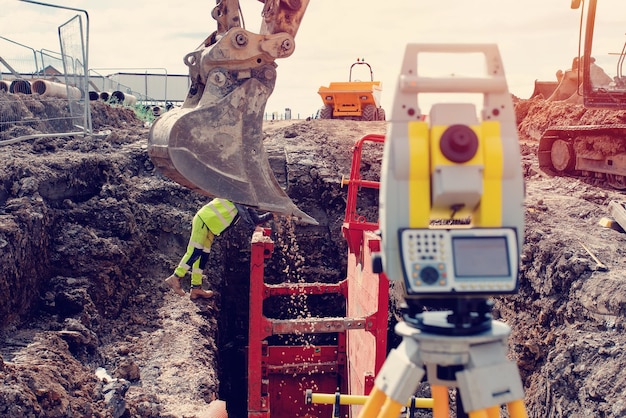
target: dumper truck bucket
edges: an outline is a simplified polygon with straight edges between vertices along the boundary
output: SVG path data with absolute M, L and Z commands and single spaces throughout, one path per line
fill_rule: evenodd
M 273 80 L 262 80 L 252 77 L 243 81 L 237 80 L 236 85 L 223 97 L 216 96 L 206 90 L 200 103 L 173 109 L 160 116 L 153 124 L 149 134 L 148 152 L 153 162 L 165 175 L 182 185 L 205 195 L 220 197 L 258 209 L 297 217 L 305 222 L 317 224 L 315 220 L 298 208 L 279 185 L 272 172 L 263 143 L 262 127 L 265 104 L 273 89 Z

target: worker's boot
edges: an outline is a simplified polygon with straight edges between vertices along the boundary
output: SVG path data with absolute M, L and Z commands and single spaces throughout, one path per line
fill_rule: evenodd
M 210 298 L 214 295 L 214 291 L 207 291 L 203 290 L 200 286 L 196 287 L 192 287 L 190 293 L 190 299 L 194 300 L 200 298 Z
M 178 295 L 183 296 L 185 295 L 185 291 L 181 288 L 180 282 L 180 278 L 174 274 L 165 279 L 165 283 L 174 291 L 178 294 Z

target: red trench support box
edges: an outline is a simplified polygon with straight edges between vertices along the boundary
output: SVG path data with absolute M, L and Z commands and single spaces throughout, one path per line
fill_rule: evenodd
M 250 312 L 248 356 L 248 418 L 330 417 L 335 415 L 356 417 L 361 406 L 315 405 L 304 402 L 307 389 L 317 393 L 337 393 L 356 395 L 367 395 L 373 386 L 375 376 L 386 359 L 388 316 L 389 284 L 386 276 L 372 273 L 372 253 L 380 251 L 380 237 L 374 233 L 378 228 L 378 222 L 369 222 L 357 213 L 357 193 L 363 188 L 379 189 L 379 182 L 362 180 L 360 174 L 361 153 L 364 142 L 383 143 L 384 135 L 367 135 L 355 143 L 350 180 L 341 182 L 348 185 L 348 198 L 342 231 L 348 243 L 348 266 L 347 277 L 339 283 L 289 283 L 270 285 L 264 282 L 265 261 L 271 258 L 274 248 L 269 229 L 257 228 L 252 238 L 250 286 Z M 263 310 L 263 300 L 276 296 L 332 294 L 341 294 L 346 300 L 346 317 L 333 317 L 278 320 L 265 317 Z M 270 345 L 267 339 L 273 335 L 337 333 L 336 345 Z

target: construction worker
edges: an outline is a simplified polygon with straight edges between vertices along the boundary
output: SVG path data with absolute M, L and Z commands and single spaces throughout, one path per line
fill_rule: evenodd
M 259 216 L 253 209 L 219 198 L 215 198 L 196 213 L 193 219 L 191 234 L 186 252 L 172 275 L 165 279 L 165 283 L 178 294 L 182 296 L 186 294 L 179 283 L 191 267 L 191 286 L 190 299 L 209 298 L 213 296 L 213 292 L 202 290 L 202 274 L 208 260 L 211 246 L 216 235 L 218 236 L 242 218 L 246 224 L 252 227 L 272 219 L 273 215 L 269 212 Z

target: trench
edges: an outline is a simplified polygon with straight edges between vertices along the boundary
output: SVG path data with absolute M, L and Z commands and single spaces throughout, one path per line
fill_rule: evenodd
M 224 278 L 221 290 L 221 308 L 219 313 L 218 376 L 220 383 L 220 398 L 226 401 L 230 418 L 247 418 L 247 357 L 249 314 L 250 270 L 250 247 L 243 244 L 222 247 L 221 258 L 224 264 Z M 272 234 L 275 247 L 272 257 L 265 262 L 265 282 L 273 284 L 285 282 L 316 282 L 320 277 L 307 271 L 303 266 L 307 266 L 309 256 L 314 257 L 318 246 L 315 242 L 319 235 L 311 234 L 305 226 L 302 231 L 287 231 L 279 225 Z M 528 301 L 536 300 L 537 295 L 533 295 L 533 281 L 546 273 L 538 270 L 534 262 L 539 256 L 554 253 L 553 259 L 549 260 L 550 265 L 557 264 L 562 260 L 559 249 L 552 246 L 540 249 L 533 245 L 526 245 L 519 278 L 521 286 L 518 295 L 494 298 L 494 318 L 511 324 L 519 313 L 528 311 Z M 344 316 L 345 301 L 327 297 L 300 296 L 296 299 L 285 297 L 275 297 L 265 300 L 263 312 L 267 318 L 288 319 L 302 317 Z M 521 377 L 526 387 L 534 373 L 541 368 L 546 359 L 542 357 L 529 358 L 526 347 L 519 353 L 519 338 L 528 338 L 513 328 L 509 350 L 519 363 Z M 337 282 L 345 278 L 347 251 L 343 238 L 326 235 L 326 239 L 331 242 L 334 250 L 325 256 L 327 263 L 336 267 L 333 273 L 326 276 L 321 280 Z M 401 340 L 394 332 L 394 327 L 400 317 L 399 311 L 402 298 L 400 287 L 396 282 L 391 282 L 391 293 L 387 351 L 397 346 Z M 281 337 L 287 342 L 295 338 L 314 344 L 333 344 L 336 334 L 313 335 L 308 336 L 296 335 L 269 337 L 268 341 L 271 345 L 280 344 Z M 430 393 L 426 385 L 420 385 L 416 396 L 429 397 Z M 557 305 L 547 310 L 547 314 L 554 322 Z M 243 234 L 237 238 L 243 242 L 250 240 Z M 454 396 L 451 405 L 455 408 Z M 567 294 L 568 289 L 560 289 Z
M 293 181 L 299 175 L 286 166 L 284 154 L 278 155 L 270 151 L 269 159 L 275 175 L 282 187 L 286 187 L 287 178 L 291 178 L 293 183 L 289 194 L 301 209 L 322 218 L 321 226 L 303 226 L 282 218 L 273 220 L 271 237 L 274 243 L 273 255 L 265 261 L 264 282 L 268 284 L 293 283 L 337 283 L 347 278 L 347 244 L 341 230 L 346 208 L 346 189 L 342 189 L 339 184 L 326 182 L 320 179 L 314 179 L 305 186 Z M 220 384 L 219 397 L 229 405 L 229 418 L 248 418 L 247 356 L 249 324 L 250 262 L 250 236 L 240 231 L 236 240 L 241 244 L 221 247 L 224 270 L 224 280 L 220 289 L 221 301 L 218 324 L 218 376 Z M 346 301 L 342 295 L 276 296 L 264 300 L 263 316 L 273 319 L 286 319 L 336 317 L 346 317 Z M 338 334 L 298 334 L 268 336 L 267 341 L 269 345 L 337 345 Z M 358 196 L 357 206 L 359 213 L 370 221 L 378 218 L 378 192 L 373 189 L 362 189 Z M 399 315 L 391 313 L 387 336 L 389 350 L 401 341 L 393 331 Z M 368 160 L 362 168 L 369 176 L 376 168 Z M 391 311 L 397 310 L 397 295 L 392 295 Z M 286 171 L 290 172 L 289 176 L 284 176 Z
M 220 396 L 229 406 L 229 418 L 247 418 L 247 354 L 249 323 L 250 262 L 250 247 L 244 250 L 235 246 L 222 248 L 222 258 L 237 261 L 225 264 L 223 285 L 221 289 L 221 308 L 219 314 L 218 358 L 219 358 L 218 376 L 220 383 Z M 341 295 L 320 295 L 304 296 L 300 295 L 295 297 L 271 297 L 265 300 L 263 306 L 263 316 L 274 319 L 291 319 L 307 317 L 345 316 L 345 301 Z M 275 248 L 270 258 L 266 260 L 264 282 L 274 284 L 288 282 L 315 282 L 320 280 L 319 274 L 302 274 L 301 264 L 307 262 L 301 254 L 293 250 L 298 247 L 293 234 L 280 235 L 274 231 L 272 238 L 275 244 Z M 270 345 L 311 344 L 336 344 L 337 334 L 330 334 L 292 334 L 268 337 L 267 341 Z M 345 253 L 338 251 L 330 258 L 326 258 L 326 264 L 341 266 L 345 258 Z M 345 278 L 345 270 L 339 268 L 334 274 L 335 278 L 321 277 L 327 282 L 337 282 Z M 304 243 L 306 249 L 311 243 Z

